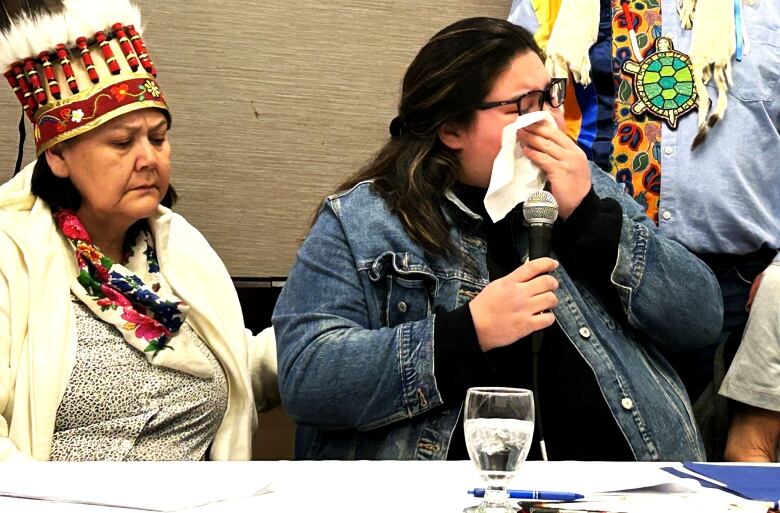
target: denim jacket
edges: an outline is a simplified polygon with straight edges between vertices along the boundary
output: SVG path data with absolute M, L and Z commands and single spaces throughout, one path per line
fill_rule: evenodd
M 446 459 L 451 436 L 460 414 L 460 407 L 444 407 L 434 374 L 434 308 L 441 305 L 450 311 L 474 298 L 488 283 L 485 242 L 465 234 L 454 221 L 454 214 L 480 219 L 450 192 L 443 211 L 451 223 L 450 234 L 459 252 L 453 257 L 432 257 L 410 238 L 382 199 L 373 193 L 369 181 L 327 199 L 301 249 L 274 311 L 273 322 L 277 334 L 280 393 L 286 409 L 298 425 L 296 457 L 318 459 Z M 593 371 L 606 402 L 637 460 L 675 461 L 704 459 L 703 448 L 686 393 L 679 379 L 661 352 L 700 348 L 714 342 L 722 323 L 722 302 L 717 282 L 708 268 L 682 246 L 661 236 L 639 207 L 607 174 L 593 165 L 593 190 L 600 198 L 611 197 L 621 203 L 623 218 L 617 260 L 611 278 L 623 308 L 623 319 L 613 318 L 588 283 L 570 277 L 562 265 L 553 273 L 560 283 L 555 319 Z

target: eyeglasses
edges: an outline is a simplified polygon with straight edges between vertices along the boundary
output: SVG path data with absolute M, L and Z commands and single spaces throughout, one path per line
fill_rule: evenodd
M 484 110 L 507 105 L 515 104 L 519 115 L 542 110 L 545 102 L 555 109 L 563 105 L 566 94 L 566 78 L 553 78 L 546 90 L 541 90 L 531 91 L 509 100 L 489 102 L 481 103 L 475 107 L 479 110 Z

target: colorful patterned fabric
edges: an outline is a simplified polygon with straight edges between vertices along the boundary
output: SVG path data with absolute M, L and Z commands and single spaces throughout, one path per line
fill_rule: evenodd
M 597 41 L 588 51 L 591 64 L 590 83 L 586 86 L 576 82 L 570 74 L 567 83 L 567 93 L 564 106 L 565 133 L 575 141 L 591 160 L 597 163 L 603 169 L 608 169 L 614 130 L 612 111 L 614 100 L 614 87 L 611 69 L 611 0 L 600 0 L 600 7 Z M 544 51 L 558 16 L 561 1 L 549 2 L 538 0 L 513 0 L 510 16 L 511 21 L 532 31 L 537 42 Z M 522 9 L 526 1 L 532 9 Z
M 42 106 L 37 109 L 34 120 L 34 136 L 38 155 L 60 142 L 69 139 L 93 129 L 99 125 L 126 113 L 145 108 L 157 108 L 167 111 L 167 104 L 155 78 L 151 75 L 139 76 L 123 75 L 105 80 L 87 92 L 69 97 L 67 102 L 62 101 Z
M 169 289 L 162 278 L 151 234 L 147 231 L 141 231 L 129 253 L 127 266 L 114 262 L 95 246 L 85 228 L 74 212 L 62 209 L 53 215 L 62 234 L 68 238 L 74 248 L 79 269 L 77 284 L 72 284 L 72 293 L 100 319 L 116 327 L 130 345 L 145 353 L 151 363 L 172 368 L 202 377 L 209 377 L 213 375 L 211 367 L 202 352 L 196 349 L 186 333 L 178 334 L 190 308 Z M 174 349 L 171 344 L 174 338 L 179 342 Z
M 620 183 L 624 184 L 627 192 L 643 205 L 648 215 L 657 225 L 661 183 L 660 153 L 661 149 L 661 122 L 649 115 L 635 116 L 630 109 L 635 100 L 631 76 L 622 71 L 623 63 L 633 57 L 628 25 L 622 4 L 627 3 L 636 36 L 638 48 L 642 55 L 633 59 L 639 62 L 653 52 L 655 40 L 662 35 L 660 0 L 612 0 L 612 36 L 613 73 L 616 89 L 614 112 L 617 128 L 613 138 L 613 149 L 610 161 L 610 171 Z

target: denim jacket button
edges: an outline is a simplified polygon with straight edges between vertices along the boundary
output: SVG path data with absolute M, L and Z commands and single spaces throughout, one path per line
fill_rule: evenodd
M 633 408 L 633 400 L 627 397 L 622 399 L 621 403 L 624 409 L 629 410 Z
M 589 328 L 585 327 L 581 327 L 579 330 L 579 333 L 582 338 L 586 339 L 590 338 L 591 334 L 591 332 Z
M 403 301 L 400 301 L 397 305 L 398 310 L 402 313 L 404 313 L 406 312 L 408 308 L 407 304 Z

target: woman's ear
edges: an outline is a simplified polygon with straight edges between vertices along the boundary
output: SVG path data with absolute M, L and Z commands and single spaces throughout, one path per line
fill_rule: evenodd
M 451 123 L 444 123 L 438 127 L 437 134 L 442 143 L 449 148 L 456 151 L 462 149 L 464 144 L 464 137 L 466 130 Z
M 63 156 L 63 144 L 56 144 L 55 146 L 45 151 L 46 160 L 53 174 L 59 178 L 65 178 L 69 177 L 69 172 L 67 164 Z

